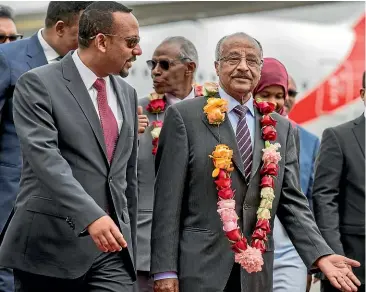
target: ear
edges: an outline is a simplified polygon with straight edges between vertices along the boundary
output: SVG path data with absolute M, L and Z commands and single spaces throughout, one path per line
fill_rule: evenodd
M 62 21 L 60 21 L 62 20 L 58 21 L 55 25 L 56 34 L 60 37 L 62 37 L 65 33 L 66 24 Z
M 195 72 L 197 67 L 195 62 L 190 62 L 186 63 L 187 66 L 186 75 L 194 75 L 194 71 Z
M 94 41 L 95 46 L 100 52 L 105 53 L 107 49 L 107 39 L 104 35 L 99 33 L 95 38 Z
M 214 63 L 216 74 L 218 77 L 219 75 L 219 63 L 220 62 L 216 61 Z
M 365 101 L 365 89 L 360 89 L 360 95 L 362 100 Z

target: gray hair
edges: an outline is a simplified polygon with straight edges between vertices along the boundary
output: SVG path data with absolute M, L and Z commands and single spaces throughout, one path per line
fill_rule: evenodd
M 256 44 L 257 44 L 260 50 L 261 58 L 262 61 L 263 57 L 263 50 L 262 46 L 259 41 L 254 38 L 251 36 L 243 32 L 238 32 L 236 33 L 222 37 L 218 42 L 216 46 L 215 55 L 215 60 L 218 61 L 221 57 L 222 46 L 225 41 L 230 38 L 234 37 L 238 37 L 245 38 L 251 40 Z
M 163 41 L 159 46 L 163 44 L 169 43 L 176 44 L 180 46 L 180 55 L 181 59 L 187 58 L 194 62 L 196 65 L 196 72 L 199 65 L 198 54 L 196 48 L 193 43 L 189 40 L 182 36 L 172 36 L 174 37 L 169 37 L 163 40 Z

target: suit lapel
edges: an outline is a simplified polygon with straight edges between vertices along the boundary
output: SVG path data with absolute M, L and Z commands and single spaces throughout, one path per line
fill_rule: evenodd
M 229 148 L 233 150 L 233 156 L 232 160 L 238 170 L 245 180 L 244 170 L 244 166 L 241 158 L 236 139 L 235 135 L 227 114 L 225 120 L 219 127 L 214 125 L 209 124 L 206 116 L 203 112 L 202 119 L 203 122 L 213 135 L 220 144 L 226 144 Z
M 31 69 L 39 67 L 47 64 L 48 63 L 42 47 L 38 39 L 38 38 L 37 34 L 34 34 L 29 40 L 29 42 L 27 48 L 27 55 L 26 60 L 30 68 Z
M 123 93 L 123 91 L 120 85 L 114 76 L 110 76 L 111 82 L 115 90 L 118 102 L 118 106 L 120 107 L 122 113 L 123 119 L 122 125 L 117 142 L 116 147 L 111 166 L 113 166 L 113 163 L 118 160 L 122 152 L 124 140 L 125 142 L 128 135 L 128 129 L 129 127 L 133 128 L 133 125 L 130 125 L 131 118 L 130 117 L 126 110 L 126 105 L 130 104 L 126 97 Z M 134 117 L 134 113 L 132 113 L 132 117 Z
M 108 164 L 108 162 L 104 137 L 99 119 L 93 103 L 81 77 L 72 59 L 72 53 L 68 53 L 62 60 L 61 62 L 64 78 L 69 81 L 67 87 L 76 100 L 89 123 L 104 154 L 106 160 Z
M 355 127 L 353 128 L 353 132 L 360 147 L 363 155 L 365 158 L 365 119 L 363 115 L 356 120 L 355 121 Z
M 264 147 L 264 140 L 262 139 L 261 132 L 261 126 L 260 122 L 261 118 L 261 114 L 259 112 L 256 107 L 254 107 L 255 117 L 255 127 L 254 140 L 253 159 L 250 180 L 251 181 L 252 180 L 259 168 L 261 163 L 262 157 L 262 150 Z

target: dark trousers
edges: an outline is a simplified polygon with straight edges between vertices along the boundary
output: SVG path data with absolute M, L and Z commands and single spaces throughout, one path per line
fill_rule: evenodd
M 153 278 L 150 277 L 148 271 L 137 271 L 137 292 L 153 292 Z
M 321 283 L 321 292 L 339 292 L 339 290 L 332 286 L 330 282 L 327 280 L 322 280 Z M 362 287 L 358 287 L 358 292 L 365 292 L 365 284 L 364 284 L 360 286 Z
M 12 269 L 7 268 L 3 267 L 0 267 L 0 292 L 13 292 L 14 290 L 14 280 L 13 276 Z
M 235 263 L 233 267 L 228 281 L 226 286 L 224 290 L 224 292 L 241 292 L 240 270 L 240 265 Z
M 85 275 L 80 278 L 74 279 L 62 279 L 38 275 L 18 270 L 14 270 L 14 276 L 15 292 L 99 292 L 133 292 L 133 281 L 131 276 L 124 264 L 124 254 L 129 252 L 125 249 L 119 253 L 104 253 L 99 256 Z

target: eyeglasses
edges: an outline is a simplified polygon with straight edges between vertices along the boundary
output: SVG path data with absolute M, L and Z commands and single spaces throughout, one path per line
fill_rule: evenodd
M 8 35 L 0 34 L 0 44 L 3 43 L 5 43 L 8 38 L 10 42 L 16 41 L 16 40 L 24 38 L 22 34 Z
M 154 70 L 156 67 L 158 63 L 160 67 L 162 70 L 167 71 L 171 68 L 169 67 L 174 64 L 178 61 L 191 60 L 191 59 L 187 57 L 184 57 L 178 60 L 158 60 L 160 61 L 150 60 L 146 61 L 147 65 L 150 70 Z
M 246 64 L 250 67 L 258 67 L 263 64 L 263 60 L 259 60 L 253 57 L 245 58 L 247 57 L 237 56 L 227 56 L 219 59 L 218 61 L 223 61 L 229 64 L 230 65 L 237 65 L 242 61 L 240 60 L 244 59 L 246 60 Z
M 290 89 L 288 91 L 288 96 L 293 97 L 291 98 L 295 98 L 297 96 L 298 92 L 294 90 Z
M 134 37 L 127 37 L 123 39 L 127 42 L 127 47 L 132 49 L 136 47 L 139 43 L 140 41 L 140 37 L 136 36 L 132 36 Z M 115 37 L 119 36 L 117 35 L 104 33 L 100 33 L 106 36 Z M 97 35 L 90 37 L 89 40 L 95 39 Z

